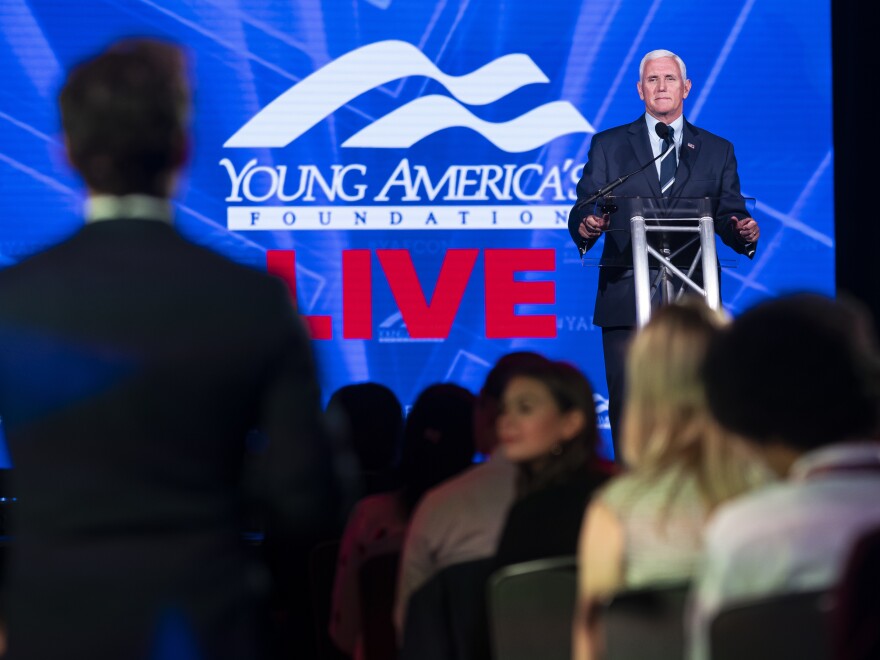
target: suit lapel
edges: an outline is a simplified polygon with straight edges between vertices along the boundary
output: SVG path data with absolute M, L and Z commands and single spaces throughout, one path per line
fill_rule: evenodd
M 653 157 L 647 126 L 644 116 L 642 116 L 630 125 L 629 132 L 629 138 L 630 144 L 634 151 L 637 163 L 640 165 L 650 161 Z M 652 196 L 657 197 L 661 196 L 659 181 L 656 167 L 653 163 L 641 172 L 639 176 L 643 176 L 650 187 Z

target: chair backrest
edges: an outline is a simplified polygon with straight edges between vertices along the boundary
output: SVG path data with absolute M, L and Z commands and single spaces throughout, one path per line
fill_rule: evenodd
M 451 646 L 450 623 L 448 619 L 448 609 L 440 574 L 436 574 L 413 593 L 408 601 L 402 643 L 398 660 L 452 660 L 454 657 Z
M 393 612 L 400 553 L 388 553 L 369 558 L 362 565 L 359 570 L 361 629 L 363 644 L 363 657 L 367 660 L 394 660 L 397 656 L 396 632 L 393 623 Z
M 829 592 L 822 590 L 780 595 L 726 608 L 717 615 L 710 624 L 710 640 L 711 656 L 713 660 L 776 660 L 780 658 L 796 658 L 800 660 L 826 660 L 831 658 L 830 627 L 832 604 Z
M 448 610 L 449 631 L 453 655 L 458 660 L 484 660 L 489 657 L 489 622 L 487 606 L 487 587 L 495 565 L 493 557 L 452 565 L 444 569 L 440 574 Z
M 836 611 L 834 617 L 834 638 L 835 657 L 839 660 L 866 660 L 880 657 L 880 527 L 863 534 L 853 547 L 836 591 Z
M 685 644 L 684 633 L 684 612 L 689 586 L 686 582 L 648 588 L 618 592 L 606 603 L 600 614 L 605 643 L 605 660 L 641 660 L 649 656 L 653 660 L 679 660 L 684 657 Z
M 576 557 L 561 557 L 525 562 L 508 566 L 494 573 L 490 579 L 489 595 L 490 628 L 494 660 L 568 660 L 571 656 L 572 619 L 574 614 L 577 586 Z
M 486 593 L 487 584 L 494 565 L 494 560 L 490 558 L 451 565 L 443 569 L 413 594 L 408 604 L 403 644 L 399 660 L 485 660 L 489 655 L 489 638 Z

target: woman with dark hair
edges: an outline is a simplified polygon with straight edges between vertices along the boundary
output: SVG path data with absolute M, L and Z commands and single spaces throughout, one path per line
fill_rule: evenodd
M 583 374 L 574 367 L 564 363 L 547 360 L 546 363 L 529 365 L 511 378 L 504 390 L 497 425 L 500 446 L 506 457 L 517 466 L 516 500 L 509 514 L 496 555 L 496 567 L 535 559 L 575 554 L 584 511 L 591 494 L 611 475 L 612 467 L 598 458 L 595 452 L 599 439 L 592 388 Z
M 425 492 L 471 465 L 475 450 L 473 427 L 475 396 L 464 388 L 453 384 L 436 384 L 424 390 L 415 403 L 406 420 L 400 470 L 402 482 L 401 497 L 409 515 Z
M 429 387 L 420 394 L 405 422 L 400 475 L 401 489 L 391 492 L 372 495 L 361 500 L 355 507 L 346 526 L 340 545 L 331 612 L 330 635 L 337 647 L 353 658 L 363 658 L 359 584 L 359 569 L 369 559 L 380 555 L 399 553 L 402 548 L 406 530 L 413 509 L 425 492 L 469 466 L 475 451 L 473 432 L 474 394 L 454 384 L 437 384 Z M 388 611 L 389 628 L 392 614 Z M 393 592 L 395 584 L 387 586 Z
M 404 419 L 402 407 L 396 395 L 387 387 L 379 383 L 363 382 L 344 386 L 335 391 L 327 404 L 326 413 L 328 424 L 337 434 L 348 439 L 357 459 L 364 496 L 394 490 L 397 486 L 396 477 Z

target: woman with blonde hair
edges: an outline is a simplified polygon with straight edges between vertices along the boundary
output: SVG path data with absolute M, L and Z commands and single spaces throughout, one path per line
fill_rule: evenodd
M 716 423 L 708 409 L 700 372 L 709 341 L 725 322 L 724 317 L 697 299 L 660 308 L 632 342 L 627 359 L 627 397 L 623 423 L 622 454 L 630 471 L 608 483 L 593 499 L 586 513 L 579 545 L 579 600 L 574 632 L 575 658 L 583 660 L 594 656 L 587 615 L 594 605 L 620 590 L 687 582 L 693 575 L 702 551 L 702 531 L 711 512 L 721 503 L 771 479 L 769 472 L 743 443 Z

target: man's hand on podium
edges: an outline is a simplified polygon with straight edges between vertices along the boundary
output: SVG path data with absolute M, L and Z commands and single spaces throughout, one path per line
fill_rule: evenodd
M 591 215 L 584 218 L 578 228 L 579 235 L 585 239 L 591 240 L 599 237 L 610 225 L 610 216 L 606 214 L 602 216 Z
M 754 243 L 760 238 L 760 229 L 756 221 L 750 217 L 740 220 L 736 216 L 732 216 L 731 218 L 735 224 L 738 232 L 742 238 L 747 243 Z

